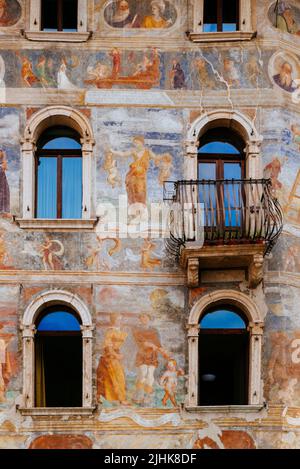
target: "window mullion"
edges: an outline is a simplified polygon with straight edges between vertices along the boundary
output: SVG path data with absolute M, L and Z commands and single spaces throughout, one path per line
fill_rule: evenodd
M 57 218 L 62 218 L 62 157 L 63 156 L 59 155 L 57 157 Z
M 57 19 L 58 31 L 63 31 L 63 0 L 57 0 Z
M 217 0 L 217 31 L 222 31 L 223 19 L 223 0 Z

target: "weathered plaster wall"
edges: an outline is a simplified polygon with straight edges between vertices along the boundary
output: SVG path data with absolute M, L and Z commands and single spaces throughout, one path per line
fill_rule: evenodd
M 191 27 L 186 17 L 186 1 L 166 1 L 165 19 L 170 21 L 159 27 L 142 27 L 144 17 L 150 14 L 148 2 L 129 1 L 133 15 L 138 17 L 134 28 L 112 27 L 111 1 L 89 1 L 89 24 L 95 35 L 85 44 L 74 44 L 27 41 L 19 32 L 28 26 L 29 2 L 9 2 L 0 19 L 0 149 L 6 154 L 0 159 L 2 188 L 7 183 L 9 190 L 9 204 L 3 202 L 0 220 L 0 339 L 7 349 L 1 359 L 3 383 L 0 398 L 0 448 L 94 447 L 111 448 L 157 447 L 186 448 L 271 448 L 300 447 L 300 322 L 298 308 L 300 281 L 300 203 L 293 196 L 300 193 L 300 116 L 295 83 L 288 86 L 280 81 L 281 66 L 288 61 L 294 81 L 300 78 L 299 34 L 281 31 L 273 26 L 271 8 L 275 2 L 256 0 L 257 38 L 248 43 L 232 44 L 192 44 L 184 33 Z M 261 166 L 265 176 L 271 178 L 274 192 L 282 203 L 285 219 L 284 232 L 267 262 L 261 296 L 257 301 L 261 308 L 268 307 L 263 346 L 263 382 L 266 407 L 259 412 L 191 415 L 174 406 L 169 400 L 163 405 L 163 389 L 160 380 L 171 357 L 182 372 L 179 376 L 176 396 L 177 404 L 183 403 L 186 394 L 187 354 L 186 325 L 190 308 L 207 291 L 222 288 L 232 288 L 253 295 L 244 284 L 226 282 L 187 291 L 183 272 L 165 255 L 163 240 L 99 238 L 99 232 L 35 232 L 20 229 L 13 219 L 21 216 L 22 184 L 20 142 L 28 117 L 40 108 L 55 104 L 65 104 L 81 109 L 93 126 L 95 141 L 93 165 L 95 204 L 97 212 L 102 201 L 116 204 L 120 195 L 126 194 L 126 180 L 133 158 L 136 136 L 153 158 L 146 172 L 145 199 L 147 203 L 162 201 L 162 181 L 182 179 L 187 130 L 195 118 L 206 111 L 218 108 L 239 110 L 250 118 L 263 138 Z M 93 355 L 94 390 L 96 395 L 105 343 L 112 324 L 122 332 L 122 365 L 126 378 L 125 406 L 105 398 L 92 417 L 22 417 L 15 407 L 22 392 L 22 349 L 20 325 L 25 308 L 39 292 L 60 288 L 76 293 L 87 304 L 96 327 Z M 154 392 L 144 404 L 136 402 L 135 385 L 138 376 L 136 331 L 142 314 L 146 315 L 161 349 L 154 375 Z M 299 28 L 300 22 L 297 2 L 291 1 Z M 49 242 L 53 260 L 48 260 Z

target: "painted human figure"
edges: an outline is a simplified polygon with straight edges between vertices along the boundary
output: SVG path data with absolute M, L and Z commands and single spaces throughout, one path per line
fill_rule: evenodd
M 185 88 L 185 75 L 180 63 L 178 61 L 174 60 L 172 65 L 172 69 L 170 75 L 173 89 L 181 89 Z
M 298 86 L 295 81 L 293 77 L 293 70 L 292 65 L 288 62 L 286 61 L 281 64 L 280 68 L 279 73 L 274 75 L 273 78 L 274 82 L 280 87 L 284 90 L 289 92 L 292 93 L 297 90 Z
M 287 33 L 300 35 L 300 28 L 296 21 L 294 17 L 293 10 L 291 6 L 288 2 L 284 1 L 280 1 L 278 5 L 278 8 L 276 20 L 276 27 L 282 31 L 283 32 L 287 32 Z
M 52 269 L 50 270 L 55 270 L 55 268 L 59 268 L 61 265 L 60 261 L 59 261 L 58 257 L 61 257 L 64 253 L 64 247 L 62 243 L 58 240 L 52 240 L 46 236 L 45 243 L 41 246 L 40 250 L 44 267 L 45 270 Z M 60 246 L 58 250 L 54 250 L 52 247 L 56 245 Z
M 128 334 L 121 327 L 121 315 L 117 314 L 111 314 L 110 319 L 110 327 L 106 332 L 103 345 L 103 350 L 97 370 L 97 398 L 100 399 L 102 395 L 108 402 L 116 402 L 120 404 L 127 405 L 128 403 L 126 399 L 126 385 L 125 374 L 122 362 L 123 356 L 120 350 L 125 341 Z
M 138 15 L 133 15 L 130 9 L 129 4 L 127 0 L 117 0 L 115 3 L 115 9 L 110 22 L 111 26 L 118 28 L 135 28 L 139 26 L 138 21 Z
M 184 375 L 184 371 L 181 369 L 177 369 L 177 365 L 176 360 L 170 359 L 167 364 L 167 369 L 163 374 L 160 379 L 160 384 L 164 389 L 165 393 L 162 399 L 162 405 L 166 406 L 169 399 L 174 407 L 177 407 L 176 394 L 178 382 L 178 377 Z
M 165 2 L 162 0 L 154 0 L 150 2 L 151 11 L 151 15 L 148 15 L 143 18 L 141 26 L 143 28 L 151 29 L 158 28 L 166 28 L 171 26 L 172 24 L 172 20 L 170 19 L 165 19 L 164 15 L 166 6 Z
M 10 26 L 16 23 L 20 17 L 21 13 L 21 9 L 20 5 L 17 0 L 0 0 L 0 26 L 5 27 Z
M 2 333 L 1 328 L 2 330 L 4 325 L 0 324 L 0 403 L 5 402 L 5 393 L 7 384 L 9 380 L 11 374 L 11 370 L 10 355 L 7 349 L 7 347 L 12 336 L 11 335 Z
M 0 213 L 5 214 L 9 214 L 10 212 L 10 192 L 8 182 L 6 177 L 7 165 L 7 160 L 5 151 L 1 150 L 0 151 Z
M 137 370 L 136 389 L 135 394 L 133 399 L 136 403 L 149 405 L 151 402 L 151 396 L 153 392 L 154 380 L 154 373 L 159 364 L 158 359 L 158 355 L 161 354 L 164 358 L 168 358 L 167 352 L 162 348 L 157 330 L 150 326 L 150 316 L 143 312 L 139 317 L 140 324 L 133 328 L 133 336 L 137 346 L 136 364 Z
M 62 59 L 61 62 L 58 73 L 57 74 L 57 83 L 58 89 L 77 89 L 77 88 L 69 79 L 67 75 L 67 65 L 65 59 Z
M 111 150 L 111 153 L 116 156 L 128 157 L 132 156 L 133 161 L 130 165 L 125 180 L 129 206 L 130 204 L 139 203 L 146 205 L 147 199 L 147 175 L 151 159 L 155 160 L 156 156 L 150 149 L 145 146 L 145 141 L 143 136 L 137 136 L 133 138 L 133 147 L 128 151 L 121 152 Z
M 226 81 L 227 81 L 229 85 L 238 86 L 240 85 L 240 79 L 239 72 L 234 62 L 231 58 L 225 58 L 224 61 L 224 77 Z
M 111 52 L 110 54 L 112 58 L 113 63 L 112 70 L 112 78 L 115 79 L 120 75 L 121 67 L 121 54 L 118 48 L 114 48 Z
M 155 244 L 149 239 L 145 239 L 143 245 L 141 249 L 141 267 L 145 269 L 148 269 L 153 270 L 156 266 L 160 266 L 161 265 L 161 261 L 160 259 L 151 257 L 151 253 L 155 248 Z
M 32 87 L 34 84 L 39 82 L 39 80 L 35 74 L 34 73 L 32 68 L 32 64 L 28 58 L 26 57 L 22 57 L 21 60 L 22 60 L 22 64 L 21 73 L 23 80 L 28 87 Z

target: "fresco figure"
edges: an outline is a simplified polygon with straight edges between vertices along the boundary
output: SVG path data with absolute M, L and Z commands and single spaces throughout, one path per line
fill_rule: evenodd
M 6 387 L 8 383 L 11 373 L 11 366 L 10 355 L 7 349 L 8 344 L 11 339 L 12 335 L 2 333 L 1 331 L 3 328 L 3 324 L 0 324 L 0 403 L 3 403 L 5 400 L 5 395 Z
M 284 1 L 279 1 L 277 8 L 276 23 L 276 27 L 283 32 L 287 32 L 287 33 L 300 35 L 300 28 L 296 21 L 294 17 L 294 13 L 292 7 L 288 2 Z
M 41 245 L 40 250 L 41 256 L 45 271 L 50 267 L 50 270 L 61 269 L 61 263 L 59 257 L 63 256 L 64 252 L 64 247 L 62 243 L 58 240 L 52 240 L 46 236 L 45 244 Z M 54 249 L 54 246 L 58 246 L 59 249 Z
M 109 257 L 111 257 L 120 251 L 122 247 L 122 243 L 120 238 L 102 238 L 97 235 L 98 247 L 92 251 L 91 255 L 89 255 L 85 262 L 86 266 L 89 268 L 96 264 L 97 271 L 103 268 L 108 270 L 112 267 L 102 258 L 104 254 L 103 250 L 105 241 L 113 241 L 113 247 L 109 248 L 107 253 Z
M 273 75 L 273 79 L 276 84 L 284 90 L 289 92 L 291 93 L 295 91 L 298 87 L 293 77 L 293 68 L 291 64 L 286 61 L 281 64 L 278 74 Z
M 128 1 L 124 0 L 116 0 L 114 7 L 114 11 L 109 22 L 110 25 L 116 28 L 134 28 L 139 27 L 138 19 L 138 15 L 135 15 L 131 12 Z
M 18 1 L 16 0 L 0 0 L 0 27 L 5 27 L 13 25 L 20 19 L 21 13 L 21 7 Z
M 211 89 L 215 87 L 215 83 L 213 79 L 209 77 L 208 66 L 209 66 L 204 58 L 199 58 L 194 60 L 193 66 L 198 75 L 199 84 L 201 89 L 206 88 Z
M 100 399 L 102 395 L 108 402 L 117 402 L 120 404 L 127 405 L 128 403 L 126 399 L 126 384 L 125 375 L 122 362 L 123 356 L 120 351 L 121 348 L 125 341 L 128 334 L 122 330 L 120 325 L 121 321 L 121 315 L 117 314 L 110 314 L 110 326 L 105 335 L 103 346 L 103 352 L 100 358 L 97 370 L 97 398 Z
M 174 407 L 177 407 L 176 394 L 178 382 L 178 376 L 183 376 L 185 372 L 181 369 L 177 369 L 177 363 L 175 359 L 170 359 L 167 363 L 167 369 L 163 374 L 160 379 L 160 384 L 164 389 L 165 392 L 162 401 L 163 406 L 167 405 L 169 399 Z
M 156 158 L 152 151 L 145 146 L 145 140 L 143 136 L 137 136 L 133 138 L 133 147 L 128 151 L 123 152 L 115 151 L 111 151 L 113 155 L 124 157 L 132 157 L 134 161 L 130 164 L 125 181 L 129 205 L 136 203 L 140 203 L 146 205 L 147 199 L 147 174 L 151 160 Z
M 136 365 L 138 372 L 136 382 L 136 387 L 135 394 L 133 398 L 133 401 L 139 404 L 144 404 L 149 405 L 151 402 L 151 396 L 153 392 L 154 380 L 154 373 L 159 364 L 158 359 L 158 355 L 161 354 L 165 359 L 169 358 L 168 353 L 162 348 L 157 330 L 150 326 L 150 316 L 145 313 L 139 314 L 139 320 L 140 324 L 133 329 L 133 336 L 137 346 Z
M 145 28 L 149 29 L 156 28 L 169 28 L 172 24 L 172 19 L 165 19 L 164 14 L 166 6 L 165 2 L 162 0 L 154 0 L 150 2 L 151 14 L 144 17 L 141 24 L 141 28 Z
M 300 127 L 295 125 L 292 125 L 291 128 L 292 131 L 294 136 L 294 143 L 298 145 L 299 145 L 299 152 L 300 150 Z
M 77 89 L 77 88 L 69 79 L 67 75 L 67 66 L 66 61 L 62 58 L 58 73 L 57 74 L 57 81 L 58 89 Z
M 240 77 L 239 72 L 234 62 L 231 58 L 225 58 L 223 63 L 224 69 L 224 77 L 226 81 L 227 81 L 229 85 L 240 86 Z
M 35 84 L 40 82 L 38 78 L 34 73 L 32 68 L 32 64 L 30 60 L 26 57 L 24 56 L 20 58 L 22 62 L 21 72 L 22 78 L 24 82 L 28 87 L 33 87 L 31 86 Z
M 118 78 L 119 74 L 120 76 L 121 66 L 121 54 L 118 48 L 114 48 L 110 53 L 110 55 L 112 58 L 112 72 L 111 77 L 114 79 Z
M 0 150 L 0 213 L 3 214 L 8 214 L 9 216 L 10 210 L 10 192 L 8 182 L 6 176 L 7 166 L 7 162 L 6 153 L 2 150 Z
M 156 267 L 161 265 L 161 261 L 160 259 L 151 257 L 151 253 L 155 248 L 155 244 L 149 239 L 145 239 L 143 245 L 141 249 L 141 267 L 144 269 L 148 269 L 152 270 Z
M 282 184 L 279 180 L 279 175 L 281 171 L 281 163 L 279 159 L 278 158 L 274 158 L 270 163 L 265 166 L 264 171 L 264 177 L 268 179 L 271 179 L 273 192 L 274 191 L 275 191 L 282 188 Z
M 174 60 L 173 62 L 172 69 L 170 73 L 170 76 L 173 90 L 174 89 L 181 89 L 185 88 L 185 75 L 180 63 L 178 61 Z
M 163 154 L 156 157 L 155 164 L 159 169 L 159 175 L 158 179 L 161 186 L 163 186 L 164 182 L 170 178 L 173 166 L 172 161 L 172 156 L 168 153 L 164 154 Z
M 114 189 L 116 187 L 120 187 L 122 182 L 121 181 L 121 177 L 118 169 L 116 160 L 113 159 L 113 155 L 111 151 L 108 151 L 105 156 L 105 160 L 103 165 L 103 169 L 108 172 L 107 180 L 108 184 Z

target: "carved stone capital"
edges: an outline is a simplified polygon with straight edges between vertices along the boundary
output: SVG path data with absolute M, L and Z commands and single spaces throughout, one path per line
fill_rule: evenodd
M 261 254 L 256 253 L 253 257 L 252 261 L 249 267 L 249 287 L 252 288 L 256 288 L 261 282 L 263 278 L 263 271 L 264 259 L 262 254 Z
M 199 142 L 195 140 L 196 141 L 187 141 L 185 142 L 186 152 L 186 156 L 192 158 L 197 157 L 198 151 Z
M 22 330 L 22 335 L 23 339 L 33 339 L 36 332 L 36 328 L 35 325 L 26 326 L 22 325 L 20 327 L 21 332 Z
M 263 139 L 261 138 L 253 140 L 247 142 L 247 144 L 246 151 L 247 155 L 255 156 L 259 155 L 261 151 L 261 147 Z
M 199 284 L 199 258 L 190 258 L 188 259 L 187 268 L 187 283 L 189 287 L 197 287 Z
M 188 324 L 187 327 L 188 330 L 187 335 L 189 339 L 196 338 L 199 336 L 199 325 L 197 324 Z
M 96 328 L 92 325 L 90 326 L 80 326 L 81 332 L 82 330 L 82 335 L 83 339 L 92 339 L 93 337 L 93 330 Z
M 261 323 L 250 322 L 248 326 L 248 330 L 250 331 L 251 335 L 252 336 L 256 335 L 257 336 L 262 336 L 264 331 L 264 323 L 261 322 Z

